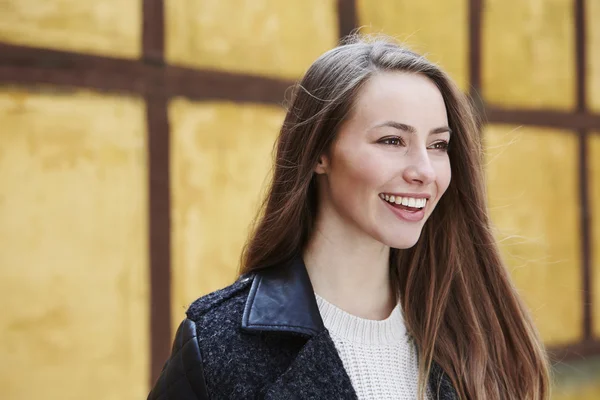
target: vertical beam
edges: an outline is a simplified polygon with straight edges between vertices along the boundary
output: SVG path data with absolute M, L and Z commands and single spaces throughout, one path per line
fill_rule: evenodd
M 574 7 L 575 41 L 575 55 L 576 103 L 577 111 L 582 112 L 587 112 L 586 97 L 586 87 L 585 83 L 586 71 L 586 66 L 585 35 L 586 28 L 585 23 L 585 0 L 574 0 Z
M 155 382 L 160 374 L 163 365 L 169 356 L 171 336 L 170 289 L 171 274 L 170 267 L 171 253 L 170 241 L 171 223 L 170 219 L 169 134 L 169 126 L 166 108 L 166 98 L 161 94 L 148 96 L 146 100 L 148 132 L 149 198 L 149 240 L 151 305 L 150 326 L 151 350 L 151 383 Z
M 591 221 L 591 215 L 589 203 L 589 191 L 588 187 L 589 177 L 587 165 L 588 165 L 588 157 L 587 148 L 588 134 L 584 131 L 579 131 L 578 134 L 579 141 L 578 146 L 578 164 L 579 186 L 580 208 L 581 242 L 582 272 L 583 331 L 584 337 L 584 341 L 589 341 L 593 339 L 593 334 L 592 329 L 593 325 L 592 294 L 592 287 L 591 282 L 592 278 L 591 269 L 591 235 L 590 231 Z
M 169 355 L 171 337 L 170 290 L 171 279 L 170 262 L 171 258 L 170 179 L 169 124 L 168 120 L 164 62 L 164 7 L 163 0 L 143 0 L 143 62 L 162 67 L 156 78 L 159 82 L 152 86 L 146 85 L 146 98 L 148 149 L 149 222 L 150 297 L 150 350 L 151 354 L 150 373 L 151 384 L 155 382 L 160 374 L 163 365 Z
M 164 65 L 164 38 L 165 34 L 164 23 L 164 7 L 163 0 L 143 0 L 143 12 L 142 51 L 144 61 Z
M 483 0 L 469 0 L 469 14 L 468 18 L 469 24 L 469 58 L 468 62 L 469 70 L 469 94 L 475 106 L 481 115 L 483 113 L 484 107 L 481 91 L 482 83 L 481 79 L 482 71 L 481 57 L 482 45 L 482 22 Z
M 591 274 L 591 241 L 590 224 L 591 214 L 589 205 L 587 139 L 588 134 L 585 129 L 578 130 L 579 144 L 578 170 L 579 174 L 580 217 L 581 233 L 582 278 L 583 326 L 584 342 L 593 340 L 592 328 L 593 324 Z M 586 99 L 586 51 L 585 34 L 586 30 L 585 21 L 585 0 L 574 0 L 575 43 L 576 101 L 576 112 L 587 113 Z
M 341 39 L 348 35 L 357 28 L 358 23 L 358 19 L 356 9 L 356 0 L 337 0 L 338 14 L 338 30 L 339 38 Z

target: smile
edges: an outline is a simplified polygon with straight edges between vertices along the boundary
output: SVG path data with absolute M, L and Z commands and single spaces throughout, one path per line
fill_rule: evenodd
M 424 207 L 427 205 L 428 198 L 418 197 L 399 196 L 382 193 L 378 196 L 385 202 L 388 207 L 399 219 L 410 222 L 417 222 L 422 220 L 425 216 Z
M 404 197 L 392 195 L 381 193 L 380 198 L 386 201 L 391 204 L 400 205 L 417 210 L 424 208 L 426 204 L 428 199 L 424 198 Z

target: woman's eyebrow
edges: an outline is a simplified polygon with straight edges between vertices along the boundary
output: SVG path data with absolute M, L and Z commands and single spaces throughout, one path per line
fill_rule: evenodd
M 416 133 L 416 129 L 413 126 L 395 121 L 386 121 L 382 123 L 375 126 L 374 128 L 385 127 L 390 127 L 406 132 L 414 134 Z M 429 134 L 439 134 L 447 132 L 452 134 L 452 130 L 447 126 L 444 126 L 432 129 Z

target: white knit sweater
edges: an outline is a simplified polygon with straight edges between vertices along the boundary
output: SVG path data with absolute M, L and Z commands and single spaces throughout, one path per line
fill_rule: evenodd
M 325 326 L 330 334 L 359 399 L 364 400 L 370 399 L 385 400 L 389 399 L 400 400 L 413 400 L 417 398 L 418 376 L 418 362 L 416 348 L 411 336 L 407 333 L 400 305 L 396 306 L 388 318 L 380 321 L 360 318 L 346 312 L 324 299 L 315 293 L 317 304 Z M 427 397 L 430 398 L 428 389 Z

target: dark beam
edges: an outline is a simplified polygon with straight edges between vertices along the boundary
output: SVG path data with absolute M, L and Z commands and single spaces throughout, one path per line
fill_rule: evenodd
M 582 268 L 582 286 L 583 324 L 584 340 L 591 340 L 593 336 L 592 328 L 593 324 L 592 274 L 591 261 L 591 214 L 589 202 L 589 191 L 588 187 L 589 181 L 587 147 L 587 130 L 595 127 L 580 127 L 579 132 L 579 181 L 581 240 Z M 574 5 L 575 27 L 575 68 L 576 90 L 576 108 L 578 112 L 583 114 L 587 113 L 586 94 L 586 49 L 585 34 L 586 30 L 585 21 L 585 0 L 575 0 Z
M 554 364 L 566 361 L 570 361 L 588 358 L 588 357 L 600 355 L 600 340 L 585 340 L 576 344 L 563 346 L 549 347 L 547 351 L 551 361 Z
M 490 123 L 539 126 L 551 128 L 568 129 L 574 131 L 583 130 L 600 129 L 600 115 L 596 114 L 590 114 L 579 112 L 569 112 L 554 110 L 534 110 L 502 109 L 491 106 L 485 108 L 485 120 Z
M 593 321 L 592 276 L 591 259 L 592 255 L 591 240 L 591 213 L 589 201 L 589 189 L 588 156 L 587 148 L 588 136 L 583 129 L 578 132 L 578 163 L 580 211 L 581 246 L 582 270 L 581 282 L 582 286 L 583 326 L 584 341 L 593 339 Z
M 353 32 L 357 28 L 358 24 L 358 19 L 356 7 L 356 0 L 337 0 L 338 20 L 338 34 L 340 39 L 341 39 Z
M 477 107 L 481 112 L 482 106 L 481 94 L 482 82 L 481 76 L 482 72 L 482 65 L 481 60 L 482 42 L 482 0 L 469 0 L 469 29 L 468 33 L 469 37 L 469 58 L 468 62 L 469 74 L 469 94 Z
M 0 43 L 0 83 L 31 85 L 47 84 L 51 85 L 66 86 L 112 92 L 122 92 L 132 94 L 144 94 L 150 90 L 149 84 L 158 81 L 157 76 L 161 72 L 156 68 L 150 68 L 134 60 L 123 59 L 75 53 L 63 51 L 12 45 Z
M 143 0 L 143 20 L 142 43 L 143 58 L 145 62 L 161 65 L 165 64 L 164 55 L 164 39 L 165 35 L 164 10 L 163 0 Z
M 165 93 L 169 96 L 183 96 L 197 100 L 221 100 L 281 105 L 286 90 L 294 82 L 279 79 L 220 71 L 198 70 L 175 66 L 162 66 L 155 53 L 152 61 L 145 63 L 135 60 L 122 59 L 6 44 L 0 43 L 0 84 L 37 85 L 41 84 L 90 89 L 106 92 L 116 92 L 144 96 L 154 93 Z
M 576 91 L 576 97 L 577 111 L 582 112 L 586 112 L 586 61 L 587 57 L 586 52 L 586 39 L 585 34 L 586 30 L 585 7 L 585 0 L 574 0 L 575 36 L 575 69 Z
M 170 355 L 171 341 L 171 259 L 170 150 L 170 136 L 168 116 L 168 98 L 165 91 L 164 50 L 164 7 L 163 0 L 143 0 L 142 63 L 136 64 L 145 66 L 146 75 L 142 78 L 144 82 L 151 85 L 145 89 L 148 150 L 149 241 L 150 285 L 150 381 L 151 385 L 159 378 L 164 363 Z
M 170 292 L 171 278 L 171 234 L 170 175 L 170 155 L 169 124 L 167 116 L 167 102 L 164 96 L 157 94 L 146 97 L 148 142 L 149 227 L 150 299 L 151 377 L 151 383 L 154 383 L 159 376 L 164 363 L 169 357 L 171 345 L 171 296 Z
M 183 96 L 195 100 L 223 100 L 227 101 L 257 103 L 281 105 L 283 101 L 286 90 L 294 85 L 294 82 L 273 78 L 232 73 L 220 71 L 196 70 L 180 67 L 167 67 L 166 72 L 166 87 L 170 96 Z
M 42 84 L 118 92 L 136 95 L 143 95 L 165 91 L 169 97 L 182 96 L 197 100 L 223 100 L 239 102 L 254 102 L 280 105 L 283 99 L 285 90 L 293 85 L 293 81 L 244 74 L 205 70 L 196 70 L 189 68 L 174 66 L 145 65 L 139 61 L 12 45 L 0 43 L 0 84 L 35 85 Z M 554 110 L 532 110 L 504 109 L 488 105 L 486 109 L 486 119 L 492 123 L 502 123 L 522 125 L 535 125 L 576 130 L 600 130 L 600 115 L 578 112 L 570 112 Z

